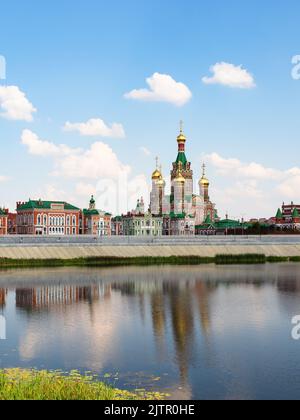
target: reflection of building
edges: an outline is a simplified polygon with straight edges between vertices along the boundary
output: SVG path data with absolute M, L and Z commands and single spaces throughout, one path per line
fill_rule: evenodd
M 282 229 L 283 230 L 300 230 L 300 205 L 295 205 L 292 201 L 291 204 L 286 205 L 283 202 L 282 209 L 278 209 L 276 216 L 276 226 Z
M 79 225 L 80 209 L 64 202 L 35 200 L 30 200 L 25 203 L 17 203 L 17 234 L 28 235 L 57 235 L 61 236 L 68 235 L 79 235 Z
M 2 288 L 0 288 L 0 307 L 2 307 L 3 308 L 6 304 L 7 290 Z
M 8 216 L 6 212 L 0 208 L 0 235 L 7 235 L 8 231 Z
M 92 195 L 88 209 L 84 209 L 82 213 L 83 217 L 82 223 L 83 229 L 83 234 L 99 236 L 111 236 L 111 214 L 100 210 L 96 210 L 96 203 L 94 198 Z
M 109 292 L 107 288 L 96 285 L 94 286 L 88 286 L 84 287 L 74 286 L 60 286 L 40 287 L 29 289 L 16 289 L 16 307 L 28 310 L 48 309 L 52 306 L 63 306 L 75 304 L 83 301 L 91 303 L 98 300 L 101 296 L 106 296 Z

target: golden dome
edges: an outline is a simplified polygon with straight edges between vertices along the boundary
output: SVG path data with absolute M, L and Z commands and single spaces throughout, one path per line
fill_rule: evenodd
M 177 183 L 185 183 L 185 179 L 182 175 L 180 171 L 174 181 Z
M 187 139 L 183 132 L 183 121 L 181 121 L 180 124 L 180 133 L 178 137 L 177 138 L 178 143 L 183 143 L 183 142 L 185 143 Z
M 166 185 L 164 180 L 162 179 L 160 179 L 157 183 L 158 186 L 161 187 L 165 187 L 165 185 Z
M 204 177 L 202 177 L 199 182 L 199 184 L 205 186 L 209 186 L 210 184 L 208 179 Z
M 153 172 L 152 176 L 152 180 L 160 180 L 162 177 L 161 172 L 157 169 Z
M 177 137 L 177 141 L 180 143 L 184 142 L 184 144 L 187 140 L 186 136 L 181 132 L 179 136 Z

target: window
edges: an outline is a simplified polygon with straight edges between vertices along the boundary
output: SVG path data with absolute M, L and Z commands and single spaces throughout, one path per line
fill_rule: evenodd
M 40 226 L 41 224 L 41 217 L 42 216 L 38 215 L 37 220 L 37 225 Z

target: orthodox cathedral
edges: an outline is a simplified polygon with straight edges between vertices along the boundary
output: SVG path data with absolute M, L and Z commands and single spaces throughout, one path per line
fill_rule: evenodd
M 194 176 L 191 165 L 186 156 L 186 145 L 187 139 L 183 132 L 183 128 L 181 123 L 180 135 L 177 138 L 178 148 L 178 152 L 176 160 L 172 166 L 171 175 L 171 188 L 170 195 L 166 195 L 166 183 L 163 176 L 161 167 L 159 167 L 157 158 L 156 170 L 152 174 L 152 189 L 150 199 L 150 213 L 154 216 L 163 218 L 164 222 L 163 234 L 168 235 L 178 235 L 195 234 L 196 227 L 201 225 L 209 220 L 212 223 L 219 221 L 215 205 L 210 201 L 209 190 L 210 183 L 206 176 L 206 168 L 203 164 L 202 171 L 202 176 L 198 184 L 199 189 L 196 194 L 194 191 Z

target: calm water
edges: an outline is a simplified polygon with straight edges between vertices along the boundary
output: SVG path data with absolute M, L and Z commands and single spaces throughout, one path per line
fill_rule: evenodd
M 300 398 L 300 343 L 291 339 L 291 318 L 300 313 L 300 265 L 278 264 L 280 265 L 219 267 L 212 266 L 194 267 L 170 267 L 91 269 L 13 270 L 0 273 L 0 314 L 5 316 L 7 324 L 7 339 L 0 341 L 0 367 L 29 367 L 70 370 L 93 371 L 102 377 L 112 375 L 107 379 L 119 387 L 156 389 L 171 392 L 174 398 L 187 399 L 216 399 Z

